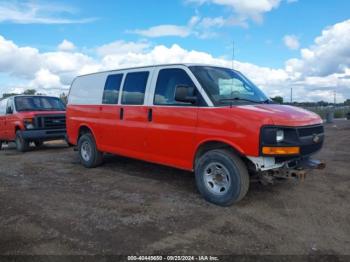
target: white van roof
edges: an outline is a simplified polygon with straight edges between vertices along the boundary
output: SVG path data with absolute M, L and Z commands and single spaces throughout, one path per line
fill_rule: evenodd
M 158 64 L 152 65 L 140 66 L 124 68 L 115 69 L 102 71 L 86 74 L 80 75 L 76 77 L 81 77 L 91 75 L 102 73 L 106 73 L 113 72 L 129 70 L 147 68 L 167 66 L 184 66 L 188 67 L 193 66 L 207 66 L 216 67 L 227 68 L 232 69 L 230 68 L 225 66 L 208 64 L 200 63 L 171 63 L 167 64 Z

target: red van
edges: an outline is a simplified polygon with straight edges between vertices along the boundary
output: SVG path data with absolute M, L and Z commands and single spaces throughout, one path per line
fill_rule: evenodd
M 320 150 L 323 144 L 324 132 L 322 121 L 318 115 L 300 108 L 275 104 L 257 87 L 240 72 L 227 68 L 206 65 L 186 64 L 173 64 L 126 69 L 92 74 L 78 77 L 73 81 L 68 99 L 67 114 L 67 133 L 69 142 L 77 146 L 81 162 L 86 167 L 95 167 L 101 164 L 105 152 L 131 157 L 195 172 L 197 187 L 206 200 L 219 205 L 229 205 L 242 199 L 248 191 L 250 177 L 254 175 L 266 182 L 270 182 L 277 178 L 295 177 L 302 174 L 302 170 L 322 167 L 321 163 L 309 157 Z
M 31 142 L 34 142 L 37 147 L 41 146 L 44 141 L 60 139 L 65 139 L 66 135 L 65 116 L 65 106 L 59 98 L 46 96 L 37 96 L 20 95 L 18 96 L 13 96 L 0 101 L 0 150 L 3 142 L 15 141 L 17 150 L 21 152 L 27 151 Z

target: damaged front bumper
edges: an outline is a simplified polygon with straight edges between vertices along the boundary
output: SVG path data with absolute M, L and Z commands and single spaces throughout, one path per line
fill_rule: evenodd
M 323 169 L 327 166 L 324 162 L 307 157 L 303 158 L 296 159 L 280 163 L 276 163 L 274 158 L 258 157 L 252 157 L 254 158 L 249 158 L 255 166 L 255 173 L 260 181 L 264 184 L 270 184 L 274 183 L 277 179 L 297 179 L 303 181 L 307 175 L 308 171 L 315 169 Z

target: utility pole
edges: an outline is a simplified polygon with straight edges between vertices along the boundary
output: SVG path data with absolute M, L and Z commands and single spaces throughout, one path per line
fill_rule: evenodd
M 334 90 L 334 105 L 336 105 L 336 90 Z
M 291 104 L 293 101 L 293 89 L 291 86 L 290 99 Z

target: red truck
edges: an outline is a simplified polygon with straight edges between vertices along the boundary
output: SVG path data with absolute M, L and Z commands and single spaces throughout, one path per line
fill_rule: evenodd
M 248 191 L 250 178 L 254 175 L 264 182 L 272 182 L 277 179 L 303 176 L 305 170 L 324 167 L 322 163 L 310 158 L 323 146 L 324 132 L 321 118 L 313 113 L 297 107 L 275 104 L 257 87 L 240 72 L 227 68 L 213 66 L 192 64 L 171 64 L 127 69 L 104 72 L 77 77 L 72 83 L 68 99 L 67 114 L 67 135 L 70 144 L 77 145 L 81 163 L 88 168 L 95 167 L 102 163 L 104 153 L 112 153 L 170 166 L 195 172 L 196 183 L 199 190 L 206 200 L 219 205 L 229 205 L 242 199 Z
M 0 150 L 3 143 L 8 142 L 15 141 L 17 150 L 21 152 L 24 152 L 28 150 L 31 142 L 34 142 L 37 147 L 41 146 L 44 141 L 60 139 L 65 139 L 66 135 L 65 112 L 65 106 L 59 98 L 47 96 L 37 96 L 20 95 L 7 98 L 0 101 Z

